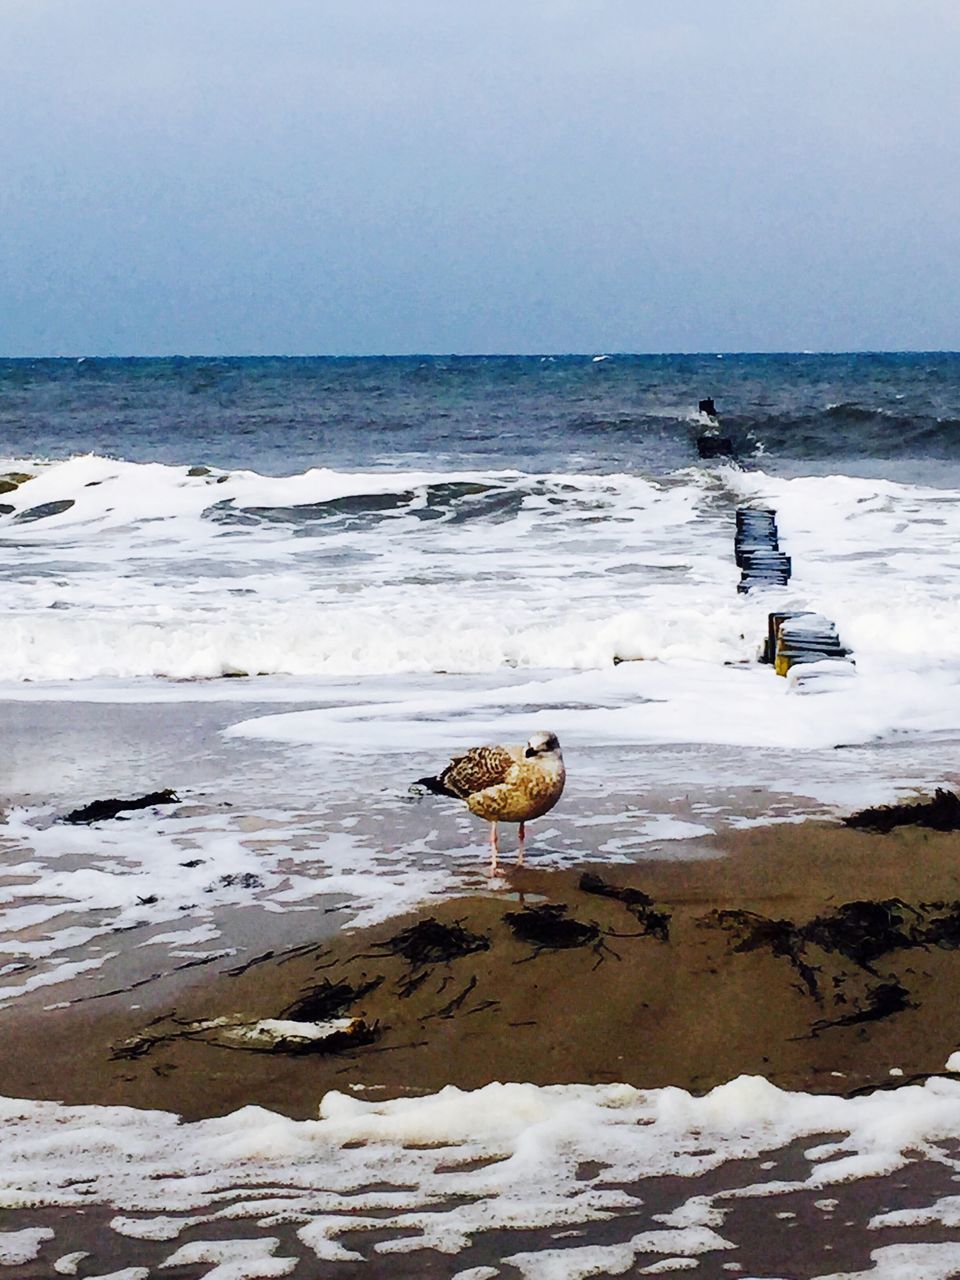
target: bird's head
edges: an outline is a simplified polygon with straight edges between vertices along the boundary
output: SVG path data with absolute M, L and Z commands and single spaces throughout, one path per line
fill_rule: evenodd
M 532 735 L 528 741 L 524 754 L 527 759 L 549 756 L 553 755 L 557 757 L 561 757 L 560 745 L 557 737 L 553 732 L 544 731 Z

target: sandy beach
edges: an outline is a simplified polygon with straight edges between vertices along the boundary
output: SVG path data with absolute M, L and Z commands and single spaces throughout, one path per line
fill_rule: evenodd
M 218 973 L 206 966 L 155 978 L 146 1002 L 136 987 L 54 1009 L 7 1009 L 0 1053 L 0 1094 L 165 1109 L 195 1120 L 254 1103 L 300 1119 L 313 1116 L 322 1093 L 350 1085 L 388 1097 L 432 1092 L 450 1083 L 471 1090 L 494 1080 L 522 1080 L 540 1084 L 625 1082 L 645 1089 L 670 1085 L 701 1092 L 743 1073 L 763 1075 L 782 1088 L 846 1094 L 939 1072 L 960 1041 L 957 993 L 960 976 L 960 835 L 904 827 L 882 836 L 814 822 L 753 829 L 727 838 L 720 858 L 548 871 L 512 868 L 487 891 L 444 900 L 385 924 L 330 936 L 321 917 L 317 940 L 272 945 Z M 329 1041 L 300 1038 L 297 1026 L 332 1020 L 343 1029 Z M 278 1033 L 249 1037 L 263 1021 L 283 1024 Z
M 293 943 L 282 926 L 230 961 L 165 969 L 112 988 L 116 967 L 92 993 L 89 982 L 59 985 L 54 1008 L 37 998 L 16 1002 L 1 1014 L 0 1096 L 112 1108 L 93 1114 L 145 1123 L 168 1112 L 195 1123 L 257 1124 L 315 1120 L 323 1098 L 345 1094 L 373 1102 L 435 1095 L 449 1085 L 477 1091 L 495 1081 L 684 1090 L 697 1097 L 742 1075 L 763 1077 L 784 1090 L 849 1097 L 935 1079 L 960 1041 L 960 835 L 903 826 L 884 836 L 850 829 L 839 822 L 805 821 L 735 831 L 632 865 L 588 864 L 564 870 L 511 867 L 476 889 L 368 927 L 338 931 L 320 910 L 312 939 L 301 915 Z M 806 1278 L 868 1270 L 876 1247 L 950 1249 L 954 1233 L 937 1222 L 867 1229 L 893 1210 L 926 1205 L 954 1192 L 950 1164 L 926 1160 L 816 1192 L 811 1136 L 693 1174 L 645 1178 L 622 1189 L 644 1206 L 591 1224 L 590 1249 L 611 1250 L 611 1275 L 627 1241 L 636 1266 L 660 1266 L 670 1246 L 649 1230 L 695 1198 L 723 1207 L 723 1240 L 682 1246 L 708 1249 L 697 1274 L 719 1278 L 730 1274 L 728 1248 L 747 1274 Z M 271 1218 L 253 1202 L 194 1220 L 179 1210 L 155 1220 L 115 1212 L 96 1198 L 85 1208 L 5 1209 L 0 1232 L 49 1231 L 34 1260 L 5 1269 L 16 1280 L 45 1279 L 55 1259 L 86 1253 L 88 1266 L 150 1268 L 182 1257 L 177 1274 L 200 1280 L 213 1260 L 241 1259 L 258 1276 L 301 1256 L 304 1208 Z M 355 1231 L 341 1222 L 336 1238 L 358 1261 L 303 1262 L 294 1274 L 392 1280 L 413 1276 L 447 1280 L 474 1267 L 533 1277 L 564 1235 L 555 1229 L 476 1228 L 451 1258 L 440 1248 L 392 1250 L 410 1228 L 377 1227 L 376 1215 Z M 586 1162 L 577 1177 L 595 1178 L 602 1165 Z

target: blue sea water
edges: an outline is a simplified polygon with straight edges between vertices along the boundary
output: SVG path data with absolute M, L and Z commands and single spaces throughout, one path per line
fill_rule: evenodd
M 870 655 L 929 675 L 957 649 L 954 547 L 960 477 L 960 354 L 630 356 L 602 353 L 564 356 L 0 360 L 0 457 L 9 477 L 0 496 L 0 579 L 7 589 L 0 617 L 0 683 L 109 680 L 214 680 L 226 676 L 322 679 L 605 669 L 618 656 L 734 664 L 752 659 L 768 601 L 738 597 L 731 551 L 735 507 L 755 501 L 776 507 L 795 579 L 776 604 L 827 611 L 869 665 Z M 710 426 L 697 404 L 710 397 L 735 456 L 703 462 L 696 441 Z
M 344 469 L 420 464 L 539 470 L 668 472 L 695 460 L 696 406 L 701 398 L 713 397 L 725 432 L 745 459 L 762 452 L 765 465 L 784 471 L 834 468 L 909 476 L 952 480 L 960 455 L 960 355 L 952 353 L 832 355 L 488 356 L 349 358 L 217 358 L 0 360 L 0 456 L 60 458 L 89 451 L 123 459 L 249 468 L 269 475 L 290 474 L 318 465 Z

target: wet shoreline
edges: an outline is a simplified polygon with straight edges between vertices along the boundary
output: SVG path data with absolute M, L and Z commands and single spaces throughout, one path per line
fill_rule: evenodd
M 301 1119 L 314 1115 L 321 1093 L 348 1083 L 385 1097 L 432 1092 L 450 1083 L 472 1090 L 492 1080 L 525 1080 L 536 1084 L 625 1082 L 645 1089 L 670 1085 L 701 1093 L 740 1074 L 760 1074 L 783 1088 L 845 1094 L 938 1073 L 960 1042 L 955 1006 L 960 982 L 960 835 L 907 828 L 877 836 L 824 822 L 744 831 L 724 838 L 725 856 L 708 860 L 585 866 L 568 872 L 513 868 L 486 890 L 436 901 L 397 919 L 288 944 L 266 937 L 263 949 L 153 981 L 148 1002 L 131 990 L 58 1008 L 8 1007 L 0 1053 L 0 1094 L 166 1109 L 196 1120 L 255 1103 Z M 41 1058 L 29 1050 L 40 1038 L 47 1050 Z M 330 1043 L 314 1028 L 329 1024 Z
M 207 760 L 204 788 L 187 787 L 170 823 L 121 818 L 90 829 L 101 861 L 109 840 L 143 842 L 169 836 L 178 868 L 209 856 L 198 895 L 184 897 L 180 928 L 209 927 L 193 960 L 143 943 L 172 926 L 159 918 L 141 927 L 139 908 L 103 942 L 116 957 L 99 968 L 14 998 L 0 1013 L 0 1097 L 51 1100 L 53 1109 L 24 1121 L 27 1153 L 73 1125 L 81 1152 L 103 1125 L 138 1162 L 127 1185 L 64 1201 L 105 1165 L 102 1154 L 77 1167 L 59 1154 L 42 1170 L 33 1208 L 0 1210 L 0 1231 L 52 1229 L 33 1261 L 7 1268 L 14 1280 L 41 1280 L 70 1251 L 90 1250 L 80 1275 L 207 1254 L 294 1260 L 332 1277 L 453 1277 L 468 1268 L 496 1267 L 505 1280 L 533 1276 L 558 1249 L 606 1250 L 610 1273 L 631 1255 L 633 1274 L 677 1256 L 718 1280 L 738 1264 L 746 1274 L 806 1277 L 869 1268 L 872 1250 L 908 1243 L 946 1250 L 956 1233 L 936 1220 L 917 1226 L 884 1221 L 885 1211 L 925 1208 L 955 1191 L 953 1166 L 937 1158 L 908 1158 L 892 1172 L 828 1186 L 807 1155 L 828 1133 L 730 1159 L 707 1173 L 656 1174 L 614 1183 L 626 1206 L 598 1218 L 587 1208 L 568 1225 L 517 1227 L 498 1190 L 481 1205 L 490 1220 L 453 1253 L 408 1243 L 421 1211 L 456 1226 L 474 1201 L 418 1185 L 413 1210 L 386 1227 L 391 1196 L 416 1183 L 423 1138 L 378 1154 L 384 1139 L 371 1121 L 369 1184 L 388 1187 L 366 1226 L 353 1228 L 357 1190 L 336 1198 L 334 1238 L 365 1260 L 318 1261 L 307 1242 L 315 1211 L 298 1196 L 300 1164 L 270 1164 L 274 1132 L 304 1157 L 321 1199 L 328 1193 L 324 1122 L 311 1128 L 325 1097 L 431 1105 L 448 1084 L 474 1092 L 494 1081 L 636 1089 L 700 1100 L 737 1077 L 762 1077 L 783 1089 L 785 1114 L 808 1094 L 866 1100 L 872 1091 L 899 1108 L 897 1090 L 910 1083 L 950 1087 L 945 1061 L 960 1045 L 960 835 L 903 827 L 881 836 L 809 816 L 785 794 L 708 794 L 694 785 L 630 795 L 607 757 L 583 757 L 556 819 L 535 824 L 528 866 L 489 878 L 475 820 L 451 805 L 413 804 L 391 780 L 364 812 L 355 790 L 305 803 L 301 753 L 288 747 L 224 746 L 218 729 L 247 708 L 198 713 L 188 759 Z M 441 862 L 445 877 L 419 900 L 359 928 L 317 855 L 338 826 L 376 852 L 385 887 L 398 866 L 419 877 Z M 171 1172 L 140 1135 L 156 1122 L 187 1143 L 218 1192 L 192 1208 L 180 1202 L 184 1168 L 174 1155 Z M 245 849 L 264 885 L 210 908 L 202 886 L 217 879 Z M 248 1166 L 229 1162 L 232 1147 L 247 1128 L 263 1184 L 291 1206 L 274 1220 L 248 1190 Z M 117 755 L 89 753 L 57 804 L 93 799 Z M 173 762 L 173 732 L 188 733 L 193 712 L 149 718 Z M 701 1195 L 718 1224 L 668 1230 L 657 1215 L 689 1215 Z M 609 1193 L 593 1154 L 577 1170 L 588 1195 Z M 284 908 L 285 879 L 296 872 L 308 889 Z M 182 1261 L 178 1274 L 199 1279 L 211 1264 Z M 236 836 L 222 862 L 211 856 L 225 830 Z M 482 1093 L 464 1092 L 458 1106 L 482 1109 Z M 664 1140 L 698 1144 L 682 1124 Z M 500 1169 L 496 1141 L 478 1159 Z M 99 795 L 132 790 L 132 774 Z M 723 820 L 733 809 L 748 820 L 740 830 Z M 181 782 L 153 770 L 149 786 Z M 338 1162 L 355 1154 L 349 1143 L 333 1151 Z M 451 1164 L 467 1157 L 448 1138 Z M 775 809 L 780 822 L 750 826 Z M 554 1221 L 542 1205 L 531 1221 Z M 641 839 L 674 829 L 680 838 Z

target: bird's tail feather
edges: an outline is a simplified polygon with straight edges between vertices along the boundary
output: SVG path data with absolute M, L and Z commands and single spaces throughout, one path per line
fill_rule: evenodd
M 434 794 L 457 798 L 455 793 L 446 785 L 443 774 L 439 776 L 425 777 L 417 780 L 413 785 L 423 787 Z

